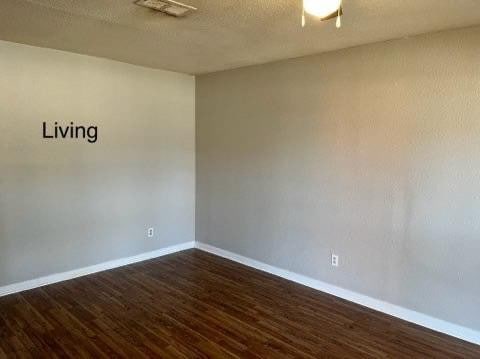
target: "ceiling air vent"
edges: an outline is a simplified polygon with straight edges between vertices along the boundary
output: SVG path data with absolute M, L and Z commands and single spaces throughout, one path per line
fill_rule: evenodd
M 162 12 L 172 16 L 179 17 L 185 16 L 188 12 L 198 10 L 195 7 L 171 0 L 138 0 L 134 3 L 140 6 L 149 8 L 153 10 Z

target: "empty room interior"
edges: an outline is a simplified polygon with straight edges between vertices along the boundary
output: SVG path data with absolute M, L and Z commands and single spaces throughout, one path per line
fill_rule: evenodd
M 0 358 L 480 358 L 480 0 L 463 0 L 0 0 Z

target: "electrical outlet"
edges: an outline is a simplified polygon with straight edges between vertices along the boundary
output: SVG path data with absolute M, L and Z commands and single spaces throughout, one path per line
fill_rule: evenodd
M 331 261 L 332 266 L 337 267 L 339 266 L 339 256 L 335 254 L 332 254 Z
M 147 231 L 147 236 L 149 237 L 153 237 L 154 235 L 154 228 L 149 228 Z

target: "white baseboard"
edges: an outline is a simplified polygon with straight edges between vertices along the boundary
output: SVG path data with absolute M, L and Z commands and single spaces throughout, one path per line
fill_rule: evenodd
M 195 247 L 195 242 L 192 241 L 179 244 L 129 257 L 122 258 L 109 261 L 94 265 L 60 273 L 50 275 L 18 283 L 11 284 L 6 286 L 0 287 L 0 297 L 3 296 L 55 283 L 95 273 L 135 263 L 163 256 Z
M 206 244 L 199 242 L 195 243 L 196 248 L 254 268 L 286 279 L 309 287 L 367 307 L 439 332 L 473 343 L 480 345 L 480 332 L 436 318 L 380 300 L 364 295 L 333 285 L 302 275 L 267 264 Z
M 196 248 L 231 260 L 312 288 L 338 297 L 402 319 L 445 334 L 473 343 L 480 345 L 480 332 L 408 309 L 336 286 L 255 260 L 203 243 L 192 241 L 129 257 L 114 260 L 65 272 L 50 275 L 35 279 L 0 287 L 0 297 L 7 295 L 91 274 L 131 264 L 189 249 Z

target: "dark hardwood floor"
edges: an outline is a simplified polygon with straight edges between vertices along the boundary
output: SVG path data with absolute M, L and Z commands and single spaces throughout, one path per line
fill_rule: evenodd
M 480 358 L 480 347 L 428 330 L 308 288 L 197 250 L 190 250 L 161 258 L 0 298 L 0 357 L 70 357 L 74 358 L 91 357 L 150 357 L 183 358 L 209 357 L 220 358 L 236 357 L 263 358 L 384 358 Z

